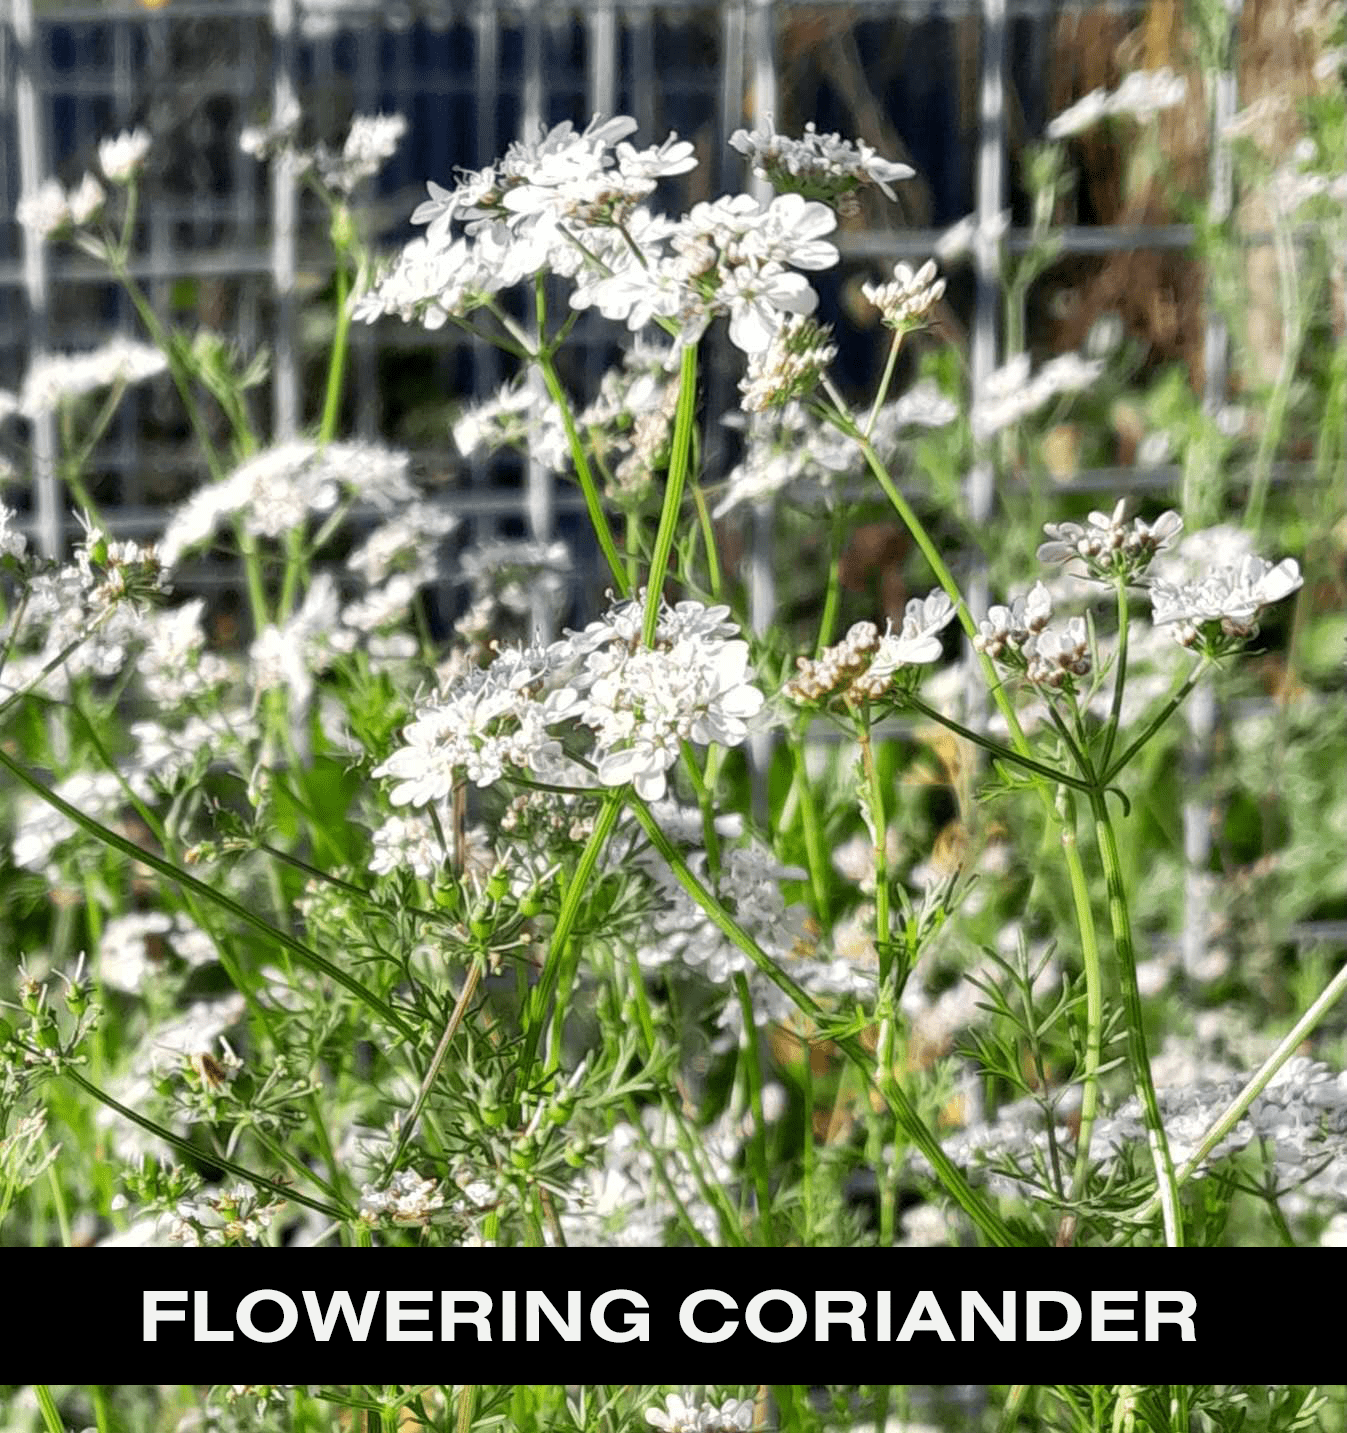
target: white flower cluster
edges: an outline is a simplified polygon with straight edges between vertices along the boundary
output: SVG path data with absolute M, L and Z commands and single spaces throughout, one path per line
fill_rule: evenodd
M 695 1407 L 676 1394 L 666 1398 L 663 1408 L 653 1408 L 646 1411 L 646 1422 L 663 1433 L 745 1433 L 752 1427 L 753 1405 L 751 1400 L 730 1399 L 719 1405 L 704 1401 Z
M 1009 668 L 1023 672 L 1033 684 L 1056 688 L 1064 687 L 1071 677 L 1088 675 L 1091 665 L 1087 628 L 1083 617 L 1071 617 L 1059 629 L 1049 626 L 1053 613 L 1052 599 L 1046 587 L 1038 581 L 1026 596 L 1017 597 L 1010 606 L 993 605 L 979 625 L 979 631 L 973 642 L 974 647 Z
M 379 114 L 370 116 L 358 115 L 354 117 L 340 154 L 334 154 L 320 144 L 314 152 L 313 161 L 323 182 L 331 189 L 349 195 L 361 181 L 376 175 L 393 155 L 408 127 L 404 116 Z
M 817 658 L 797 657 L 797 675 L 783 687 L 783 695 L 798 703 L 814 703 L 840 695 L 848 704 L 878 699 L 889 692 L 900 670 L 936 663 L 943 652 L 939 634 L 955 617 L 955 609 L 947 594 L 938 589 L 924 597 L 909 600 L 900 629 L 894 632 L 890 621 L 882 635 L 872 622 L 855 623 L 840 642 L 824 649 Z
M 831 332 L 806 315 L 791 314 L 784 317 L 764 350 L 749 353 L 745 377 L 739 383 L 743 411 L 754 413 L 781 406 L 813 390 L 837 354 L 837 346 L 830 342 Z
M 611 486 L 615 499 L 638 499 L 647 493 L 669 445 L 678 398 L 677 366 L 667 348 L 648 345 L 638 338 L 625 348 L 620 363 L 603 374 L 595 400 L 579 415 L 579 428 L 588 435 L 612 480 Z
M 1162 111 L 1182 104 L 1187 92 L 1186 80 L 1166 66 L 1154 71 L 1139 71 L 1129 74 L 1115 92 L 1095 89 L 1050 121 L 1045 132 L 1048 140 L 1062 140 L 1082 132 L 1107 117 L 1128 116 L 1145 123 Z
M 1068 353 L 1049 360 L 1031 378 L 1029 354 L 1019 354 L 988 377 L 980 391 L 974 394 L 970 418 L 974 438 L 983 441 L 1037 411 L 1052 399 L 1063 394 L 1079 392 L 1091 387 L 1105 370 L 1103 359 L 1085 359 L 1074 353 Z
M 169 968 L 170 952 L 191 969 L 212 963 L 217 958 L 213 941 L 183 913 L 168 914 L 162 911 L 130 912 L 109 920 L 100 937 L 96 965 L 99 978 L 104 985 L 131 995 L 143 995 L 150 982 Z
M 141 127 L 101 140 L 98 146 L 99 165 L 107 181 L 118 186 L 129 184 L 140 172 L 151 147 L 151 136 Z
M 43 239 L 51 238 L 72 227 L 79 228 L 90 222 L 101 210 L 106 198 L 105 191 L 92 174 L 86 173 L 77 186 L 68 191 L 56 179 L 48 179 L 36 190 L 23 195 L 16 205 L 15 218 L 22 227 Z
M 582 656 L 582 666 L 557 697 L 554 715 L 574 720 L 593 731 L 598 780 L 609 787 L 631 783 L 644 800 L 660 800 L 666 793 L 666 772 L 678 759 L 681 741 L 739 746 L 748 736 L 748 722 L 760 712 L 764 696 L 753 683 L 748 644 L 737 637 L 737 627 L 728 620 L 730 608 L 683 601 L 672 607 L 661 601 L 653 645 L 642 643 L 643 602 L 637 600 L 621 603 L 572 638 L 573 650 Z
M 566 1206 L 559 1215 L 567 1246 L 640 1248 L 663 1245 L 680 1206 L 702 1237 L 714 1242 L 721 1238 L 717 1211 L 706 1199 L 699 1176 L 732 1188 L 740 1179 L 735 1165 L 743 1143 L 742 1136 L 725 1117 L 709 1128 L 696 1131 L 700 1170 L 694 1170 L 679 1139 L 680 1132 L 674 1118 L 659 1106 L 648 1106 L 642 1113 L 640 1130 L 625 1122 L 618 1124 L 603 1140 L 602 1162 L 589 1162 L 567 1191 Z
M 1278 1184 L 1284 1188 L 1302 1185 L 1307 1195 L 1347 1201 L 1347 1072 L 1336 1072 L 1302 1055 L 1289 1059 L 1196 1173 L 1207 1174 L 1212 1164 L 1260 1141 L 1275 1166 Z M 1157 1093 L 1173 1157 L 1180 1164 L 1193 1155 L 1203 1137 L 1234 1100 L 1247 1081 L 1247 1076 L 1237 1075 L 1219 1080 L 1197 1079 L 1182 1085 L 1159 1088 Z M 1146 1135 L 1138 1101 L 1134 1098 L 1095 1125 L 1095 1140 L 1100 1149 L 1145 1142 Z
M 17 527 L 17 515 L 15 511 L 4 504 L 0 502 L 0 560 L 10 556 L 16 560 L 22 560 L 27 550 L 27 538 Z
M 1288 557 L 1275 565 L 1251 553 L 1235 562 L 1211 568 L 1196 579 L 1178 586 L 1157 578 L 1151 583 L 1152 619 L 1156 625 L 1171 625 L 1176 640 L 1184 646 L 1218 643 L 1221 638 L 1242 642 L 1256 635 L 1262 610 L 1299 589 L 1303 582 L 1298 563 Z
M 862 285 L 863 296 L 878 310 L 885 326 L 904 331 L 920 324 L 944 295 L 947 280 L 936 277 L 936 264 L 932 259 L 914 271 L 911 266 L 901 261 L 894 265 L 892 280 L 879 285 L 868 283 Z
M 1183 521 L 1177 512 L 1168 509 L 1151 523 L 1136 517 L 1131 523 L 1124 522 L 1125 500 L 1119 499 L 1110 515 L 1093 510 L 1084 525 L 1073 522 L 1044 525 L 1049 540 L 1037 549 L 1037 558 L 1046 563 L 1083 562 L 1089 575 L 1101 581 L 1132 580 L 1147 568 L 1156 554 L 1169 548 L 1176 542 L 1183 527 Z
M 227 1189 L 204 1190 L 178 1203 L 169 1237 L 171 1242 L 190 1247 L 216 1247 L 242 1243 L 260 1243 L 277 1216 L 286 1206 L 284 1200 L 265 1201 L 261 1194 L 250 1186 L 239 1184 Z
M 40 356 L 35 358 L 26 376 L 19 395 L 19 411 L 29 419 L 59 409 L 63 404 L 93 392 L 118 385 L 129 386 L 143 382 L 167 371 L 167 360 L 158 348 L 119 336 L 87 353 Z
M 765 208 L 744 194 L 699 204 L 678 222 L 656 217 L 641 205 L 660 177 L 682 173 L 696 165 L 691 145 L 672 135 L 660 145 L 639 151 L 624 141 L 636 122 L 621 115 L 578 131 L 567 121 L 535 141 L 513 143 L 498 167 L 463 175 L 453 191 L 431 183 L 430 197 L 411 217 L 427 226 L 426 235 L 405 248 L 391 270 L 353 304 L 353 316 L 367 322 L 389 313 L 435 328 L 527 278 L 547 270 L 577 280 L 570 302 L 577 310 L 592 307 L 635 332 L 656 319 L 677 330 L 678 344 L 695 341 L 714 317 L 728 314 L 731 340 L 747 353 L 766 349 L 783 314 L 812 314 L 818 296 L 797 269 L 824 269 L 838 262 L 838 250 L 824 238 L 837 224 L 832 209 L 794 193 L 779 196 Z
M 160 549 L 165 565 L 174 565 L 189 551 L 207 541 L 226 517 L 241 516 L 245 531 L 254 536 L 278 538 L 303 525 L 310 514 L 331 512 L 343 495 L 356 496 L 381 510 L 412 501 L 417 495 L 407 476 L 409 456 L 373 443 L 351 442 L 325 444 L 297 440 L 276 445 L 248 459 L 223 481 L 202 487 L 170 517 Z
M 643 799 L 656 800 L 665 795 L 667 771 L 678 758 L 681 742 L 741 744 L 763 702 L 748 665 L 748 646 L 727 619 L 729 609 L 690 602 L 661 606 L 653 646 L 642 643 L 643 606 L 636 600 L 621 603 L 597 621 L 545 648 L 500 648 L 487 668 L 475 668 L 421 711 L 403 733 L 403 745 L 373 772 L 396 780 L 390 798 L 395 806 L 445 800 L 460 778 L 485 788 L 514 768 L 571 784 L 588 784 L 586 771 L 566 761 L 554 728 L 588 729 L 599 783 L 613 787 L 632 782 Z
M 466 459 L 481 450 L 492 452 L 512 446 L 553 473 L 562 471 L 570 463 L 570 451 L 560 411 L 556 404 L 523 383 L 511 382 L 504 385 L 491 397 L 464 410 L 455 421 L 452 432 L 455 445 Z
M 198 598 L 176 608 L 148 614 L 143 629 L 145 643 L 137 669 L 148 696 L 161 707 L 175 707 L 201 698 L 225 684 L 232 674 L 228 663 L 216 653 L 205 651 L 205 635 L 201 626 L 205 600 Z
M 748 158 L 756 175 L 780 191 L 795 192 L 831 203 L 845 216 L 853 215 L 858 209 L 854 191 L 874 184 L 889 200 L 897 199 L 891 183 L 913 177 L 915 171 L 908 165 L 883 159 L 865 141 L 851 141 L 836 133 L 820 133 L 812 121 L 806 124 L 803 135 L 797 139 L 776 133 L 773 117 L 767 114 L 761 126 L 751 131 L 741 128 L 729 137 L 729 145 Z
M 856 458 L 855 443 L 831 425 L 815 417 L 801 403 L 791 403 L 753 415 L 748 424 L 743 457 L 727 476 L 725 489 L 713 512 L 719 518 L 741 505 L 762 503 L 788 488 L 803 489 L 814 485 L 826 492 L 831 490 L 840 476 L 854 469 Z
M 245 127 L 239 134 L 240 151 L 261 161 L 276 159 L 292 176 L 314 171 L 326 188 L 348 197 L 360 182 L 376 175 L 395 152 L 408 127 L 403 115 L 355 115 L 339 153 L 320 143 L 311 152 L 295 146 L 302 115 L 296 102 L 291 101 L 263 124 Z
M 372 1225 L 386 1221 L 403 1225 L 427 1225 L 435 1213 L 445 1206 L 445 1198 L 438 1181 L 423 1178 L 410 1169 L 397 1172 L 387 1186 L 380 1189 L 366 1183 L 361 1190 L 359 1208 L 361 1217 Z

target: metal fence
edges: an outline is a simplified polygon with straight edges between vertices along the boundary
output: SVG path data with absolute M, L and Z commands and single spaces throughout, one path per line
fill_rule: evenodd
M 73 3 L 8 0 L 0 59 L 0 386 L 16 386 L 31 360 L 47 350 L 85 346 L 113 325 L 134 333 L 134 314 L 87 261 L 34 239 L 13 221 L 18 194 L 88 161 L 100 136 L 141 121 L 171 145 L 136 272 L 164 305 L 184 282 L 209 292 L 245 345 L 265 340 L 273 352 L 272 435 L 283 439 L 301 427 L 306 355 L 301 298 L 312 265 L 297 185 L 237 152 L 238 127 L 294 95 L 328 94 L 347 111 L 402 111 L 412 122 L 408 145 L 380 182 L 377 199 L 391 217 L 409 214 L 424 177 L 447 178 L 454 166 L 486 163 L 524 126 L 614 110 L 633 114 L 649 137 L 673 127 L 706 135 L 714 193 L 742 184 L 742 159 L 724 144 L 731 131 L 780 109 L 783 35 L 788 24 L 904 26 L 915 61 L 928 72 L 916 103 L 945 130 L 911 157 L 941 179 L 926 223 L 841 235 L 844 260 L 925 259 L 945 224 L 971 210 L 977 218 L 969 341 L 974 388 L 997 367 L 1003 294 L 996 220 L 1009 203 L 1008 82 L 1013 73 L 1019 115 L 1030 134 L 1042 131 L 1049 25 L 1078 0 L 587 0 L 443 0 L 152 0 Z M 150 410 L 152 397 L 130 393 L 100 453 L 111 524 L 129 534 L 160 526 L 165 498 L 182 495 L 188 450 Z M 577 503 L 538 468 L 506 483 L 480 463 L 443 499 L 467 518 L 475 537 L 514 531 L 544 540 L 581 522 Z M 363 437 L 383 431 L 381 358 L 409 344 L 440 346 L 446 380 L 460 392 L 489 394 L 503 378 L 493 349 L 465 351 L 452 329 L 430 336 L 388 324 L 354 333 L 352 427 Z M 33 425 L 34 472 L 24 517 L 41 551 L 59 553 L 70 535 L 56 476 L 53 418 Z M 1187 247 L 1191 230 L 1169 227 L 1069 227 L 1060 233 L 1062 256 Z M 1191 873 L 1184 952 L 1195 960 L 1207 925 L 1204 880 L 1211 842 L 1207 807 L 1194 798 L 1184 810 L 1185 852 Z M 1231 212 L 1231 166 L 1219 129 L 1236 110 L 1235 76 L 1223 73 L 1212 90 L 1209 209 L 1217 220 Z M 770 513 L 755 513 L 748 558 L 752 620 L 765 625 L 773 610 Z M 1074 474 L 1063 489 L 1151 492 L 1177 486 L 1177 469 L 1136 467 Z M 1205 320 L 1205 385 L 1210 408 L 1225 401 L 1227 339 L 1214 312 Z M 1189 789 L 1196 789 L 1216 710 L 1208 688 L 1190 707 Z M 964 111 L 940 87 L 952 87 L 930 56 L 951 54 L 955 26 L 973 63 Z M 974 524 L 992 517 L 994 469 L 979 463 L 967 477 L 967 505 Z M 986 599 L 986 583 L 973 571 L 969 593 L 976 610 Z M 1013 227 L 1004 240 L 1012 252 L 1026 244 L 1026 230 Z M 1088 9 L 1136 10 L 1127 2 Z

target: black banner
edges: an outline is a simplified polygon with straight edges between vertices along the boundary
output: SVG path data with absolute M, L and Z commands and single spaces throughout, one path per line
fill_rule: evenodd
M 1341 1374 L 1341 1349 L 1286 1308 L 1298 1287 L 1308 1324 L 1314 1323 L 1314 1282 L 1325 1278 L 1341 1294 L 1342 1270 L 1292 1273 L 1287 1251 L 1108 1252 L 899 1250 L 621 1251 L 434 1250 L 293 1251 L 270 1258 L 145 1249 L 98 1256 L 76 1281 L 44 1251 L 6 1251 L 11 1308 L 24 1307 L 6 1334 L 10 1355 L 26 1378 L 53 1376 L 111 1382 L 132 1380 L 334 1382 L 414 1376 L 409 1369 L 470 1366 L 476 1380 L 514 1382 L 522 1367 L 560 1369 L 563 1381 L 911 1381 L 1129 1381 L 1324 1380 Z M 101 1337 L 75 1347 L 57 1333 L 90 1291 L 96 1291 Z M 1273 1319 L 1258 1291 L 1281 1290 Z

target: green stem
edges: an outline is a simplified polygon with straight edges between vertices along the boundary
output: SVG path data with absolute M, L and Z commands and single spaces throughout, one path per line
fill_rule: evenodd
M 1107 788 L 1150 740 L 1192 691 L 1209 665 L 1209 659 L 1204 656 L 1189 673 L 1179 688 L 1171 697 L 1138 737 L 1128 746 L 1124 752 L 1100 778 L 1100 786 Z
M 654 547 L 648 584 L 643 632 L 645 646 L 654 645 L 664 581 L 676 534 L 689 457 L 697 393 L 697 344 L 690 344 L 683 348 L 680 371 L 680 384 L 661 516 Z
M 215 1167 L 268 1191 L 285 1200 L 303 1205 L 339 1222 L 346 1222 L 351 1216 L 351 1211 L 342 1209 L 280 1183 L 236 1163 L 217 1153 L 200 1148 L 171 1130 L 123 1105 L 84 1077 L 78 1070 L 67 1064 L 62 1068 L 62 1077 L 69 1079 L 102 1104 L 191 1158 L 208 1167 Z
M 1078 1201 L 1083 1195 L 1088 1174 L 1093 1127 L 1097 1117 L 1099 1093 L 1099 1072 L 1102 1056 L 1103 1001 L 1102 970 L 1089 888 L 1078 848 L 1075 802 L 1065 791 L 1059 799 L 1060 839 L 1068 872 L 1076 918 L 1081 937 L 1082 960 L 1086 984 L 1086 1041 L 1082 1084 L 1081 1109 L 1071 1192 L 1072 1202 Z M 1075 1232 L 1075 1218 L 1069 1214 L 1062 1222 L 1058 1238 L 1059 1245 L 1069 1243 Z
M 40 1410 L 46 1433 L 65 1433 L 65 1426 L 62 1420 L 49 1387 L 44 1384 L 33 1385 L 34 1394 Z
M 653 818 L 646 803 L 632 793 L 627 796 L 628 805 L 650 841 L 692 899 L 724 935 L 753 962 L 755 966 L 813 1020 L 824 1020 L 823 1010 L 808 992 L 791 979 L 751 938 L 697 878 Z M 1015 1241 L 1001 1219 L 969 1184 L 961 1171 L 950 1161 L 901 1088 L 896 1083 L 880 1091 L 907 1139 L 928 1159 L 942 1185 L 991 1244 L 1000 1247 L 1012 1247 Z M 853 1037 L 838 1032 L 830 1037 L 866 1081 L 874 1083 L 873 1059 Z
M 583 494 L 590 522 L 617 589 L 622 596 L 629 596 L 632 590 L 623 562 L 615 544 L 598 489 L 564 389 L 555 368 L 551 355 L 544 350 L 534 356 L 549 393 L 560 413 L 573 463 Z
M 875 880 L 876 912 L 876 946 L 879 956 L 881 985 L 888 985 L 891 928 L 890 911 L 890 897 L 887 861 L 887 831 L 883 790 L 873 750 L 868 709 L 864 706 L 856 713 L 857 733 L 863 767 L 869 788 L 870 812 L 873 829 L 872 843 Z
M 1127 670 L 1129 631 L 1129 611 L 1126 586 L 1121 581 L 1116 584 L 1118 631 L 1118 647 L 1114 670 L 1114 682 L 1111 706 L 1099 767 L 1103 772 L 1108 770 L 1120 723 Z
M 775 1244 L 771 1212 L 771 1190 L 762 1094 L 761 1057 L 751 993 L 746 976 L 741 970 L 734 975 L 734 982 L 744 1024 L 744 1035 L 741 1049 L 751 1112 L 754 1123 L 754 1135 L 748 1142 L 748 1158 L 752 1168 L 758 1204 L 759 1242 L 768 1248 Z
M 539 1041 L 550 999 L 560 980 L 562 963 L 567 961 L 571 936 L 591 877 L 615 825 L 623 803 L 623 790 L 617 789 L 608 793 L 564 896 L 539 980 L 531 998 L 518 1068 L 517 1090 L 522 1091 L 530 1086 Z
M 827 858 L 823 848 L 822 833 L 808 773 L 805 741 L 798 737 L 790 743 L 795 765 L 795 788 L 798 794 L 800 814 L 808 860 L 810 880 L 817 914 L 825 929 L 831 922 L 827 874 Z
M 925 716 L 992 754 L 995 758 L 1020 767 L 1058 785 L 1064 785 L 1086 793 L 1093 789 L 1087 781 L 1023 755 L 966 727 L 925 703 L 915 695 L 904 698 L 905 703 Z
M 723 581 L 716 545 L 714 527 L 701 484 L 694 478 L 690 486 L 697 512 L 708 568 L 708 589 L 713 599 L 718 602 L 721 598 Z
M 891 384 L 904 334 L 903 329 L 899 328 L 894 330 L 882 376 L 863 432 L 864 439 L 868 442 Z
M 409 1039 L 414 1037 L 414 1029 L 391 1005 L 324 957 L 287 933 L 271 925 L 247 907 L 209 886 L 170 862 L 146 850 L 95 820 L 57 795 L 18 763 L 0 746 L 0 766 L 74 824 L 101 842 L 166 877 L 185 889 L 220 907 L 285 949 L 301 963 L 344 988 Z
M 1133 1077 L 1142 1108 L 1155 1169 L 1166 1242 L 1171 1247 L 1182 1247 L 1184 1240 L 1177 1181 L 1155 1090 L 1145 1039 L 1144 1019 L 1138 983 L 1129 912 L 1116 836 L 1102 791 L 1091 796 L 1097 844 L 1105 875 L 1111 925 L 1118 962 L 1127 1020 L 1128 1048 Z
M 846 530 L 840 513 L 833 522 L 829 537 L 829 562 L 824 600 L 821 612 L 814 653 L 816 660 L 833 639 L 840 603 L 840 557 Z
M 347 254 L 344 246 L 338 245 L 335 278 L 336 311 L 334 335 L 328 370 L 324 405 L 318 437 L 319 444 L 324 445 L 330 441 L 336 432 L 343 386 L 351 318 L 347 301 L 349 286 L 347 270 Z

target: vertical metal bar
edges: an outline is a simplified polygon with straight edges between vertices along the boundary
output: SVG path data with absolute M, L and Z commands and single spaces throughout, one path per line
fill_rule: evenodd
M 271 267 L 277 307 L 273 379 L 273 414 L 274 436 L 278 441 L 293 437 L 300 427 L 300 402 L 297 347 L 296 257 L 298 192 L 295 177 L 284 162 L 271 163 Z M 290 109 L 295 103 L 295 0 L 272 0 L 273 60 L 272 104 L 274 116 Z
M 381 427 L 381 408 L 377 353 L 373 327 L 363 324 L 354 324 L 351 333 L 355 372 L 356 430 L 361 438 L 368 441 L 377 438 Z M 357 49 L 357 92 L 359 109 L 372 114 L 381 108 L 379 61 L 381 33 L 376 29 L 372 35 L 360 34 Z M 398 96 L 411 98 L 414 88 L 409 84 Z
M 14 0 L 12 9 L 17 65 L 15 93 L 21 193 L 35 193 L 46 176 L 45 108 L 40 99 L 42 83 L 40 49 L 36 43 L 32 0 Z M 45 557 L 58 558 L 63 550 L 63 513 L 56 466 L 57 448 L 55 418 L 49 411 L 33 419 L 32 446 L 36 543 Z M 44 238 L 25 228 L 22 234 L 23 273 L 29 311 L 29 365 L 45 356 L 48 344 L 48 271 Z
M 1003 208 L 1006 185 L 1005 75 L 1007 59 L 1006 0 L 982 0 L 979 88 L 979 142 L 975 204 L 976 226 L 973 257 L 976 282 L 975 310 L 970 359 L 972 390 L 977 395 L 997 367 L 999 318 L 1002 301 L 1000 241 L 995 238 L 997 218 Z M 979 530 L 989 522 L 993 508 L 995 473 L 989 453 L 979 453 L 966 481 L 965 499 L 972 524 Z M 965 595 L 974 614 L 987 610 L 988 582 L 985 564 L 974 555 L 965 582 Z M 971 648 L 967 655 L 969 679 L 965 687 L 969 720 L 977 721 L 984 706 L 980 678 Z
M 524 17 L 523 131 L 530 136 L 536 134 L 544 122 L 544 96 L 545 92 L 543 10 L 539 0 L 527 0 Z M 530 456 L 527 467 L 526 512 L 529 534 L 535 541 L 544 542 L 552 537 L 554 529 L 554 481 L 552 472 Z M 531 616 L 533 631 L 540 642 L 552 641 L 556 629 L 556 611 L 540 587 L 531 596 Z M 530 369 L 527 381 L 536 403 L 540 407 L 548 402 L 541 376 L 535 367 Z
M 771 0 L 752 0 L 745 28 L 747 54 L 751 57 L 752 74 L 748 110 L 754 128 L 777 112 L 778 82 L 776 63 L 775 7 Z M 776 611 L 776 588 L 774 570 L 774 500 L 770 499 L 752 507 L 748 583 L 749 621 L 754 632 L 765 633 L 770 627 Z M 767 777 L 773 744 L 770 734 L 761 733 L 750 736 L 749 749 L 754 811 L 759 820 L 767 818 Z M 773 196 L 770 182 L 750 175 L 750 192 L 763 205 Z M 721 136 L 723 145 L 729 136 Z
M 1218 716 L 1214 686 L 1204 682 L 1195 690 L 1185 708 L 1186 738 L 1182 760 L 1185 796 L 1182 813 L 1185 870 L 1183 926 L 1179 943 L 1184 971 L 1195 975 L 1206 953 L 1210 914 L 1210 863 L 1212 844 L 1211 807 L 1202 794 L 1208 773 L 1210 744 Z M 1237 108 L 1237 82 L 1233 67 L 1233 52 L 1242 0 L 1236 0 L 1229 18 L 1225 67 L 1213 78 L 1208 215 L 1213 224 L 1222 224 L 1230 217 L 1233 203 L 1233 169 L 1230 145 L 1221 135 Z M 1204 332 L 1204 409 L 1213 415 L 1223 406 L 1228 378 L 1228 333 L 1209 285 Z
M 474 16 L 476 35 L 474 89 L 477 101 L 476 134 L 476 155 L 465 156 L 465 161 L 479 167 L 493 162 L 501 147 L 498 129 L 500 38 L 501 19 L 493 0 L 479 0 Z M 471 354 L 471 379 L 474 396 L 480 399 L 495 391 L 502 379 L 503 367 L 501 354 L 494 346 L 477 344 Z M 483 514 L 470 517 L 469 540 L 480 541 L 488 532 L 495 534 L 495 521 Z M 473 487 L 483 487 L 489 481 L 489 467 L 479 454 L 470 461 L 470 476 Z
M 612 0 L 593 0 L 583 13 L 586 30 L 586 88 L 589 113 L 611 117 L 617 112 L 618 30 L 617 12 Z M 596 392 L 601 379 L 606 355 L 602 337 L 597 341 L 588 340 L 590 325 L 584 325 L 583 329 L 577 330 L 577 337 L 583 332 L 586 336 L 584 370 L 590 393 Z

